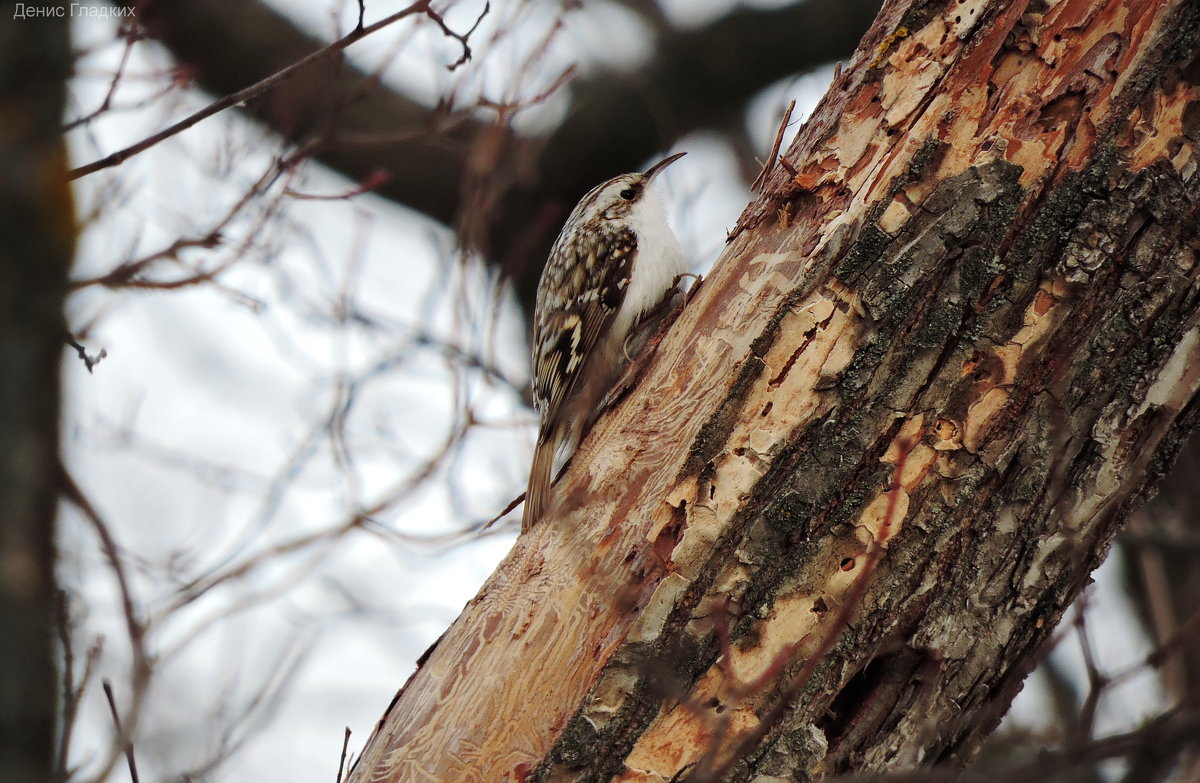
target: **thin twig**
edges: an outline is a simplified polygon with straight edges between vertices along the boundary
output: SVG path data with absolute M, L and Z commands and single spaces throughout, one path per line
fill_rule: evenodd
M 106 93 L 100 105 L 92 112 L 69 122 L 64 125 L 63 131 L 68 132 L 82 125 L 86 125 L 111 108 L 113 98 L 119 83 L 123 76 L 134 45 L 140 38 L 136 31 L 136 26 L 131 25 L 125 36 L 125 45 L 118 65 L 112 76 Z
M 472 55 L 468 42 L 469 37 L 474 33 L 483 19 L 490 11 L 490 0 L 488 1 L 472 26 L 465 34 L 454 33 L 446 24 L 442 16 L 430 7 L 424 10 L 425 15 L 436 23 L 441 29 L 445 35 L 456 40 L 462 45 L 463 53 L 456 62 L 448 66 L 448 70 L 453 71 L 470 60 Z
M 105 677 L 102 681 L 102 685 L 119 740 L 123 746 L 126 759 L 130 774 L 131 783 L 139 783 L 139 779 L 134 752 L 132 738 L 125 735 L 122 728 L 118 709 L 116 705 L 111 682 Z
M 296 200 L 327 201 L 346 200 L 369 192 L 389 182 L 393 178 L 391 172 L 383 169 L 376 169 L 363 178 L 355 187 L 340 193 L 326 194 L 310 194 L 294 190 L 290 187 L 283 190 L 283 194 Z
M 1100 700 L 1106 690 L 1108 685 L 1106 676 L 1100 671 L 1091 642 L 1087 625 L 1086 612 L 1088 604 L 1088 597 L 1085 592 L 1080 598 L 1076 606 L 1075 628 L 1085 666 L 1089 687 L 1087 695 L 1079 712 L 1078 724 L 1075 728 L 1077 734 L 1076 741 L 1081 743 L 1094 739 L 1095 722 Z
M 122 560 L 120 549 L 107 524 L 64 466 L 60 464 L 58 470 L 60 491 L 62 498 L 78 509 L 93 527 L 116 581 L 130 646 L 131 660 L 130 669 L 131 705 L 128 724 L 131 728 L 137 725 L 152 672 L 151 660 L 145 644 L 146 627 L 137 610 L 131 585 Z M 115 747 L 96 779 L 104 780 L 115 764 L 120 752 Z
M 107 356 L 106 349 L 102 348 L 97 355 L 89 355 L 86 351 L 85 347 L 68 331 L 65 339 L 67 344 L 77 351 L 78 356 L 84 363 L 89 374 L 93 372 L 93 367 Z
M 512 511 L 521 503 L 525 500 L 526 492 L 523 491 L 514 499 L 498 514 L 489 520 L 479 529 L 479 533 L 481 534 L 491 528 L 494 524 Z
M 140 277 L 141 273 L 159 260 L 168 259 L 179 261 L 181 251 L 194 248 L 211 249 L 219 247 L 225 240 L 226 229 L 234 220 L 255 198 L 268 192 L 279 178 L 292 168 L 294 156 L 282 160 L 274 159 L 261 176 L 217 222 L 203 236 L 178 238 L 165 248 L 137 259 L 125 261 L 101 276 L 70 281 L 69 286 L 74 289 L 97 285 L 113 288 L 119 287 L 170 290 L 209 282 L 243 256 L 242 251 L 257 234 L 257 230 L 250 231 L 238 251 L 231 254 L 228 260 L 206 271 L 198 271 L 174 280 L 148 280 Z M 258 222 L 260 227 L 271 213 L 269 209 Z
M 789 104 L 779 125 L 772 148 L 760 172 L 752 184 L 750 189 L 761 192 L 765 186 L 767 178 L 773 169 L 780 149 L 785 131 L 788 126 L 796 104 L 794 98 Z
M 527 108 L 540 105 L 574 78 L 578 72 L 577 66 L 573 64 L 566 68 L 544 89 L 530 98 L 524 100 L 507 102 L 499 102 L 482 97 L 476 102 L 479 107 L 492 109 L 502 116 L 510 117 Z
M 449 36 L 458 41 L 464 48 L 463 54 L 451 69 L 470 59 L 470 51 L 467 41 L 471 31 L 464 35 L 456 34 L 447 27 L 442 17 L 430 8 L 430 0 L 419 0 L 406 8 L 368 26 L 357 28 L 341 38 L 277 72 L 244 89 L 220 98 L 199 111 L 140 142 L 113 153 L 103 158 L 70 171 L 67 176 L 73 180 L 106 168 L 113 167 L 208 118 L 226 109 L 254 98 L 290 78 L 300 71 L 345 49 L 359 40 L 402 19 L 419 13 L 427 15 Z M 490 9 L 485 4 L 484 15 Z
M 347 757 L 348 745 L 351 735 L 351 729 L 347 726 L 344 731 L 344 738 L 336 781 L 336 783 L 341 783 L 345 770 Z

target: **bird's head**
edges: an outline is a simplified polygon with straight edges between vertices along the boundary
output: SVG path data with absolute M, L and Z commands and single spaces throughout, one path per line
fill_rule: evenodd
M 585 224 L 593 219 L 610 220 L 628 220 L 638 209 L 639 205 L 658 207 L 650 188 L 651 181 L 668 166 L 687 154 L 682 152 L 663 159 L 645 171 L 619 175 L 599 185 L 582 198 L 571 218 Z

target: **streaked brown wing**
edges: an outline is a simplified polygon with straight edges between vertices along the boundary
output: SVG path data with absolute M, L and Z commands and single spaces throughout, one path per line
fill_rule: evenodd
M 600 229 L 589 232 L 567 252 L 556 253 L 539 286 L 539 318 L 535 323 L 533 380 L 535 399 L 540 402 L 540 417 L 543 424 L 555 419 L 562 406 L 576 387 L 589 355 L 609 330 L 625 296 L 636 250 L 636 238 L 632 232 L 624 229 L 610 230 Z M 550 437 L 544 426 L 540 438 Z

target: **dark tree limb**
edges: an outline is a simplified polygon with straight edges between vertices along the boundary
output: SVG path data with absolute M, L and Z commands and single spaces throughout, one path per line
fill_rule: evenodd
M 451 70 L 469 59 L 470 51 L 465 37 L 451 32 L 439 15 L 432 11 L 427 0 L 419 0 L 406 8 L 365 27 L 359 26 L 346 35 L 256 82 L 242 89 L 223 96 L 199 111 L 142 140 L 99 159 L 71 170 L 68 177 L 74 179 L 113 167 L 210 117 L 237 105 L 259 98 L 288 82 L 323 60 L 331 61 L 346 48 L 373 33 L 415 14 L 423 14 L 435 20 L 447 34 L 457 38 L 463 46 L 463 53 L 459 61 L 451 65 Z
M 57 694 L 53 539 L 57 500 L 60 376 L 66 330 L 63 309 L 68 268 L 73 255 L 75 231 L 73 205 L 66 178 L 67 158 L 61 134 L 66 82 L 72 70 L 67 20 L 58 18 L 15 19 L 9 10 L 0 16 L 0 137 L 0 330 L 0 517 L 0 682 L 0 780 L 52 780 Z

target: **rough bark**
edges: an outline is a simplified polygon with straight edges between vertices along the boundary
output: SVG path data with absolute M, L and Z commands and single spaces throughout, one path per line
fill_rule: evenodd
M 397 175 L 377 188 L 377 193 L 453 226 L 464 210 L 480 207 L 468 198 L 471 180 L 486 179 L 493 192 L 486 236 L 477 236 L 490 251 L 486 256 L 515 280 L 520 299 L 530 313 L 540 270 L 559 224 L 582 192 L 614 174 L 634 169 L 685 134 L 700 129 L 740 128 L 746 102 L 760 89 L 789 74 L 802 72 L 851 53 L 880 0 L 809 0 L 789 7 L 767 10 L 741 9 L 697 30 L 660 29 L 655 58 L 633 73 L 604 71 L 571 84 L 572 109 L 562 124 L 545 139 L 516 139 L 478 119 L 448 117 L 378 84 L 373 77 L 337 61 L 313 67 L 245 109 L 289 139 L 315 133 L 329 136 L 329 143 L 314 152 L 317 160 L 357 182 L 382 169 Z M 298 61 L 323 45 L 263 4 L 249 0 L 126 0 L 123 5 L 137 9 L 141 23 L 193 72 L 200 86 L 218 95 L 233 93 Z
M 53 18 L 16 20 L 0 14 L 0 339 L 0 514 L 0 660 L 5 661 L 0 676 L 0 781 L 51 780 L 56 701 L 53 553 L 52 545 L 58 481 L 59 368 L 66 334 L 62 309 L 74 235 L 72 202 L 66 182 L 66 159 L 60 132 L 66 84 L 72 65 L 66 20 Z
M 357 763 L 352 781 L 802 780 L 822 775 L 965 763 L 1004 713 L 1043 644 L 1127 517 L 1163 473 L 1200 413 L 1200 286 L 1196 270 L 1200 239 L 1200 6 L 1188 0 L 891 1 L 740 224 L 722 258 L 649 360 L 635 388 L 597 423 L 555 491 L 559 500 L 513 550 L 399 693 Z

